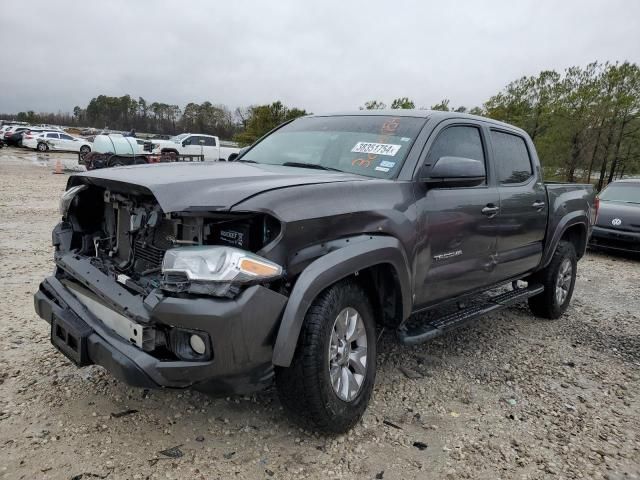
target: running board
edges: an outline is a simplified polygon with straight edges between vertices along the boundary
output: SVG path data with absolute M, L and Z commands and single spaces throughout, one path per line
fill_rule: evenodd
M 542 292 L 545 288 L 541 285 L 531 285 L 525 288 L 514 289 L 482 301 L 473 305 L 438 318 L 431 319 L 423 323 L 411 323 L 401 326 L 396 332 L 401 343 L 407 345 L 416 345 L 426 342 L 451 330 L 459 327 L 478 317 L 503 309 L 509 306 L 523 301 Z

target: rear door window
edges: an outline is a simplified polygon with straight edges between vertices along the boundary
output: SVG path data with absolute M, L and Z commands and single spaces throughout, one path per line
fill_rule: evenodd
M 47 133 L 46 136 L 46 138 L 53 138 L 57 139 L 59 138 L 59 134 L 57 133 Z
M 524 138 L 518 135 L 492 130 L 491 133 L 491 138 L 498 180 L 502 185 L 517 184 L 525 182 L 531 178 L 533 174 L 533 170 L 528 149 Z

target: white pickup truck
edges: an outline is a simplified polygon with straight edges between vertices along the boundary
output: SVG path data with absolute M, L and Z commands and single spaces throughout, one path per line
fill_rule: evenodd
M 156 154 L 167 153 L 199 155 L 204 155 L 204 159 L 207 161 L 229 160 L 230 155 L 235 157 L 240 152 L 240 148 L 220 146 L 220 139 L 216 136 L 201 134 L 182 133 L 167 140 L 152 140 L 153 145 L 153 149 L 152 153 Z

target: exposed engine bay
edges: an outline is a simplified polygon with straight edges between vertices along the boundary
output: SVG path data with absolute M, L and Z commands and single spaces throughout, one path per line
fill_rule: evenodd
M 67 218 L 74 230 L 70 248 L 89 258 L 94 266 L 134 292 L 146 295 L 156 288 L 176 293 L 187 291 L 185 287 L 188 280 L 179 274 L 162 274 L 162 265 L 166 252 L 171 249 L 200 246 L 225 246 L 255 253 L 276 238 L 280 231 L 280 223 L 269 215 L 258 213 L 226 213 L 208 212 L 164 213 L 152 195 L 136 194 L 125 194 L 95 186 L 86 186 L 71 201 Z M 240 286 L 234 285 L 219 296 L 232 297 L 238 293 Z

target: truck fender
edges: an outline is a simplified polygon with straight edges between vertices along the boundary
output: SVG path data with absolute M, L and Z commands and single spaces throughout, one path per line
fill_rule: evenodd
M 584 211 L 575 211 L 568 214 L 562 218 L 556 227 L 550 240 L 547 244 L 543 257 L 540 268 L 546 267 L 551 261 L 558 245 L 565 232 L 570 228 L 576 225 L 582 225 L 587 233 L 588 231 L 589 220 Z M 582 252 L 576 252 L 580 258 Z
M 412 307 L 411 278 L 410 271 L 403 247 L 396 238 L 387 236 L 371 236 L 367 240 L 344 247 L 329 253 L 315 260 L 305 268 L 297 279 L 286 306 L 276 338 L 273 355 L 273 365 L 288 367 L 291 363 L 297 344 L 299 335 L 308 309 L 316 297 L 325 289 L 336 282 L 366 268 L 381 264 L 389 264 L 395 269 L 401 288 L 403 321 L 409 316 Z

